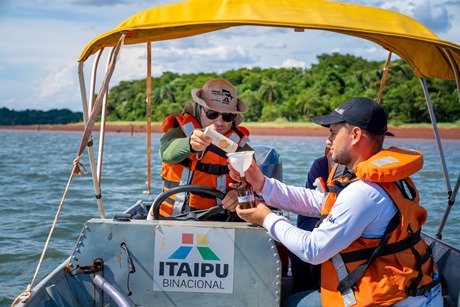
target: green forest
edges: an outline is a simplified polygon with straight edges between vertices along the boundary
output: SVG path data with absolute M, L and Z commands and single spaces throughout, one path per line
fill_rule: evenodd
M 34 110 L 26 110 L 20 111 L 10 110 L 4 107 L 0 109 L 0 125 L 24 125 L 47 124 L 66 124 L 70 123 L 81 122 L 83 118 L 82 112 L 73 112 L 67 109 L 52 109 L 48 111 Z
M 209 78 L 220 76 L 232 82 L 237 88 L 239 97 L 249 105 L 249 111 L 245 115 L 246 121 L 254 122 L 285 121 L 309 121 L 311 116 L 328 113 L 343 101 L 351 97 L 361 96 L 377 98 L 385 61 L 369 61 L 352 55 L 334 54 L 323 54 L 317 57 L 318 63 L 313 65 L 309 69 L 293 68 L 243 68 L 227 71 L 221 74 L 211 73 L 179 74 L 167 72 L 160 77 L 152 79 L 152 121 L 162 121 L 167 115 L 180 112 L 185 104 L 191 99 L 190 90 L 195 87 L 201 87 Z M 401 60 L 395 60 L 391 62 L 382 101 L 392 124 L 396 125 L 406 123 L 424 123 L 430 121 L 420 81 L 405 62 Z M 108 118 L 112 121 L 133 121 L 145 119 L 145 97 L 145 79 L 132 81 L 124 81 L 111 89 L 108 98 Z M 427 80 L 436 116 L 439 122 L 458 122 L 460 118 L 460 110 L 455 81 Z
M 249 111 L 244 115 L 247 122 L 308 122 L 312 116 L 325 114 L 331 111 L 340 103 L 348 98 L 360 96 L 376 98 L 380 87 L 384 64 L 384 61 L 369 61 L 353 55 L 333 53 L 318 55 L 316 64 L 307 69 L 297 68 L 243 68 L 227 71 L 220 74 L 214 73 L 179 74 L 171 72 L 167 72 L 156 78 L 152 78 L 152 121 L 161 122 L 167 115 L 180 113 L 186 102 L 191 101 L 191 88 L 200 87 L 209 79 L 218 76 L 225 78 L 237 87 L 239 97 L 250 106 Z M 391 63 L 382 100 L 390 119 L 390 123 L 394 125 L 430 122 L 429 116 L 419 79 L 415 76 L 408 64 L 401 60 L 395 60 Z M 108 121 L 143 121 L 146 117 L 146 79 L 141 80 L 123 81 L 111 88 L 108 97 Z M 82 113 L 68 110 L 59 110 L 39 111 L 35 110 L 13 111 L 6 108 L 0 108 L 0 125 L 57 124 L 63 124 L 82 121 Z M 460 106 L 454 81 L 445 81 L 429 78 L 427 81 L 437 120 L 444 123 L 460 123 Z

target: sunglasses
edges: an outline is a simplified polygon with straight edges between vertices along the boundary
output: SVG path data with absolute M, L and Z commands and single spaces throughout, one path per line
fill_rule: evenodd
M 220 116 L 218 115 L 222 115 L 222 120 L 226 122 L 231 122 L 236 118 L 237 114 L 231 113 L 222 113 L 212 110 L 205 110 L 203 109 L 208 119 L 213 120 L 217 119 Z

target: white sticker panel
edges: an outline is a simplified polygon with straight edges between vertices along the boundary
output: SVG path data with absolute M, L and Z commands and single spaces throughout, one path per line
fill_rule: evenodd
M 389 156 L 388 156 L 386 157 L 385 157 L 372 161 L 372 165 L 373 164 L 379 167 L 383 166 L 400 162 L 400 161 L 393 157 Z
M 233 293 L 234 265 L 234 247 L 235 229 L 191 227 L 184 227 L 161 225 L 156 228 L 155 235 L 153 291 L 160 291 L 223 293 Z

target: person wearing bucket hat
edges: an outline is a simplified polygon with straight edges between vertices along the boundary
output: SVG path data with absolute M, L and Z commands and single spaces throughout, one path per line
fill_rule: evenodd
M 419 152 L 392 147 L 384 150 L 383 143 L 387 128 L 387 118 L 384 108 L 372 99 L 359 97 L 345 101 L 329 114 L 311 118 L 315 123 L 329 128 L 330 156 L 336 165 L 347 167 L 342 176 L 334 178 L 334 170 L 330 171 L 327 184 L 318 180 L 316 189 L 311 189 L 287 185 L 275 179 L 265 177 L 254 161 L 245 174 L 246 182 L 252 185 L 254 191 L 263 197 L 264 201 L 272 207 L 312 217 L 319 217 L 320 221 L 312 231 L 306 231 L 291 224 L 287 218 L 273 213 L 265 203 L 259 202 L 255 208 L 246 209 L 236 206 L 236 212 L 243 220 L 266 228 L 270 237 L 279 242 L 304 261 L 314 264 L 321 264 L 320 291 L 306 291 L 295 294 L 287 299 L 286 306 L 359 306 L 364 305 L 442 306 L 443 301 L 441 285 L 431 250 L 419 234 L 428 214 L 419 203 L 420 199 L 416 187 L 409 177 L 421 169 L 423 165 L 423 155 Z M 230 167 L 230 175 L 236 181 L 240 180 L 238 172 Z
M 231 181 L 228 172 L 228 163 L 225 148 L 214 145 L 211 141 L 211 137 L 204 133 L 205 128 L 212 129 L 228 138 L 237 144 L 237 151 L 248 151 L 252 149 L 248 143 L 249 139 L 249 131 L 245 128 L 240 126 L 244 119 L 242 114 L 248 112 L 248 106 L 238 97 L 236 87 L 226 80 L 221 78 L 214 78 L 207 81 L 202 88 L 192 88 L 191 93 L 192 101 L 187 103 L 180 115 L 170 115 L 161 123 L 164 134 L 160 140 L 160 156 L 163 162 L 162 167 L 163 191 L 179 185 L 189 184 L 207 186 L 225 193 L 230 189 L 228 185 Z M 207 209 L 216 205 L 220 200 L 196 193 L 191 193 L 185 197 L 181 195 L 169 197 L 160 207 L 160 215 L 167 216 L 179 214 L 188 208 L 192 210 Z M 223 201 L 229 201 L 226 197 Z

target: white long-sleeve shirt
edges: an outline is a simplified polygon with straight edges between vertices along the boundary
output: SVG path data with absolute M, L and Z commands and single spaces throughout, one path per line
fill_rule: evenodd
M 382 187 L 373 182 L 359 180 L 349 184 L 338 196 L 328 216 L 319 227 L 310 232 L 300 229 L 293 225 L 284 217 L 271 213 L 264 219 L 263 225 L 271 237 L 282 244 L 304 261 L 314 264 L 319 264 L 328 260 L 347 247 L 359 237 L 370 238 L 381 238 L 389 222 L 397 211 L 397 207 Z M 271 206 L 288 211 L 308 216 L 320 217 L 323 195 L 320 191 L 299 187 L 289 186 L 271 178 L 265 178 L 265 182 L 261 193 L 267 203 Z M 443 301 L 440 283 L 426 294 L 414 297 L 408 297 L 394 305 L 399 307 L 406 306 L 442 306 Z
M 309 263 L 318 264 L 328 260 L 360 237 L 371 238 L 381 238 L 389 222 L 397 211 L 395 204 L 382 188 L 376 183 L 359 180 L 352 183 L 338 195 L 336 202 L 327 218 L 322 222 L 320 226 L 312 231 L 305 231 L 290 224 L 286 218 L 270 213 L 265 219 L 263 225 L 268 231 L 270 236 L 284 245 L 301 259 Z M 307 216 L 319 217 L 322 204 L 323 195 L 320 191 L 299 187 L 289 186 L 271 178 L 266 179 L 261 193 L 268 205 Z

